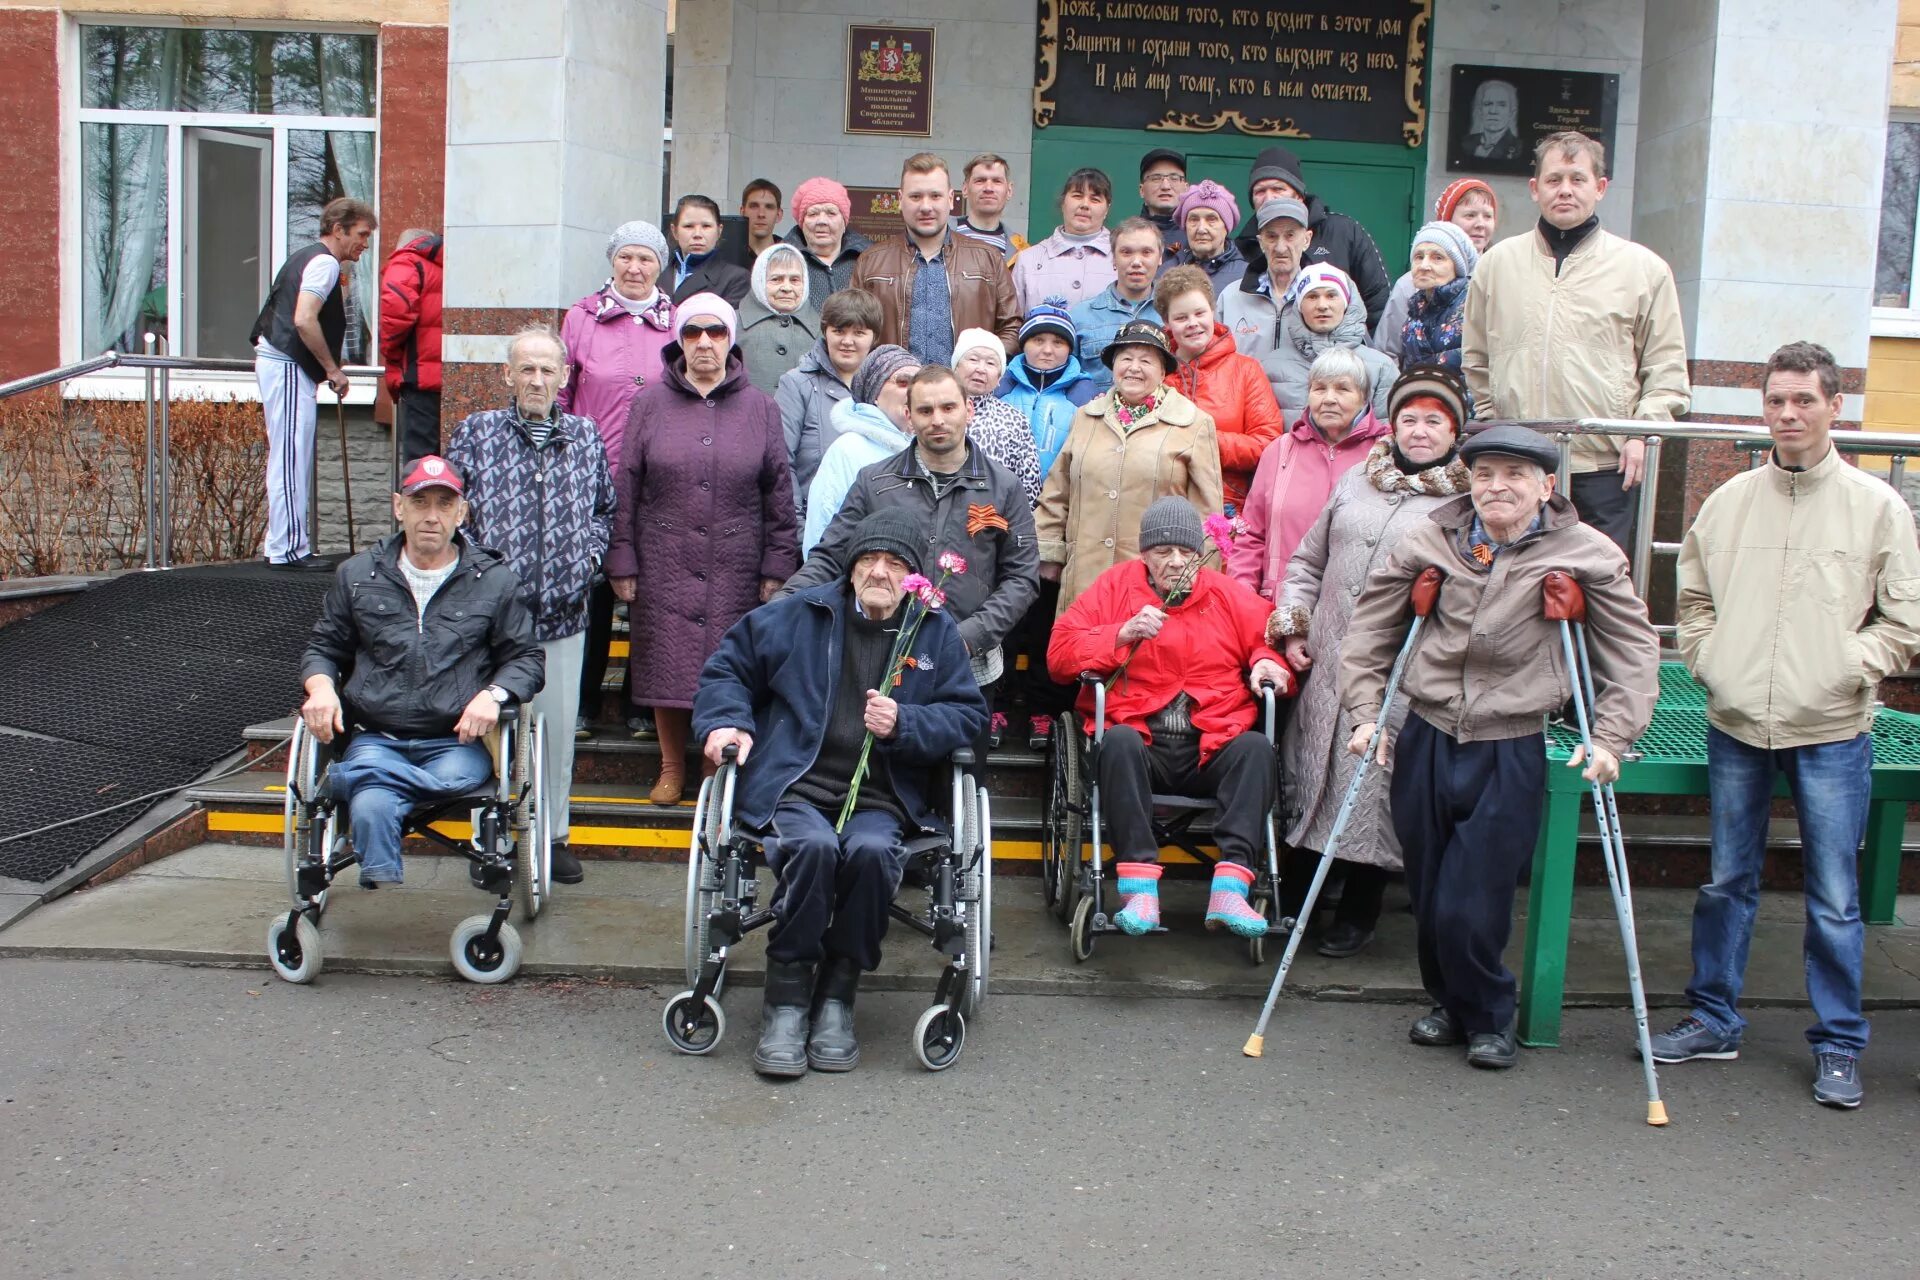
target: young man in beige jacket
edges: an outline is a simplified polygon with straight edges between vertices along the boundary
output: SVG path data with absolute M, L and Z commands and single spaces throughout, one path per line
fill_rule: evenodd
M 1536 229 L 1492 245 L 1474 269 L 1464 308 L 1461 368 L 1473 397 L 1477 418 L 1572 421 L 1584 417 L 1669 421 L 1688 411 L 1690 395 L 1682 317 L 1671 268 L 1650 249 L 1601 229 L 1596 210 L 1608 187 L 1603 144 L 1578 133 L 1562 132 L 1543 138 L 1536 151 L 1536 174 L 1528 185 L 1541 214 Z M 1582 520 L 1610 537 L 1630 559 L 1636 495 L 1644 467 L 1644 440 L 1584 434 L 1574 438 L 1568 496 Z
M 1841 406 L 1839 372 L 1830 351 L 1798 341 L 1772 354 L 1763 386 L 1763 412 L 1775 445 L 1765 466 L 1737 476 L 1709 496 L 1685 537 L 1678 567 L 1678 644 L 1689 669 L 1708 691 L 1712 880 L 1700 891 L 1693 916 L 1691 1013 L 1652 1040 L 1654 1058 L 1665 1063 L 1737 1057 L 1745 1024 L 1737 1009 L 1753 926 L 1775 774 L 1788 778 L 1800 826 L 1806 900 L 1805 973 L 1816 1022 L 1805 1033 L 1815 1055 L 1814 1098 L 1824 1105 L 1852 1109 L 1862 1100 L 1858 1060 L 1869 1038 L 1860 998 L 1865 929 L 1859 912 L 1857 860 L 1868 812 L 1875 692 L 1880 681 L 1907 668 L 1920 648 L 1920 545 L 1908 505 L 1889 485 L 1849 464 L 1831 444 L 1829 432 Z
M 1598 686 L 1593 727 L 1595 753 L 1583 776 L 1606 783 L 1618 777 L 1618 760 L 1650 722 L 1658 685 L 1658 643 L 1618 548 L 1576 517 L 1566 499 L 1553 492 L 1557 448 L 1546 436 L 1506 423 L 1467 437 L 1459 450 L 1470 471 L 1471 496 L 1445 503 L 1419 522 L 1368 579 L 1351 620 L 1341 651 L 1341 704 L 1356 725 L 1348 750 L 1363 753 L 1379 717 L 1387 676 L 1409 630 L 1411 585 L 1428 566 L 1440 567 L 1445 581 L 1407 662 L 1402 685 L 1409 712 L 1389 755 L 1383 736 L 1379 760 L 1393 769 L 1389 789 L 1393 824 L 1403 850 L 1422 980 L 1436 1006 L 1409 1029 L 1414 1044 L 1437 1046 L 1467 1044 L 1467 1062 L 1479 1068 L 1514 1066 L 1516 979 L 1503 963 L 1518 880 L 1533 853 L 1545 795 L 1544 719 L 1572 696 L 1558 624 L 1544 618 L 1543 583 L 1552 569 L 1570 573 L 1585 591 L 1588 634 Z M 1583 747 L 1568 764 L 1583 764 Z

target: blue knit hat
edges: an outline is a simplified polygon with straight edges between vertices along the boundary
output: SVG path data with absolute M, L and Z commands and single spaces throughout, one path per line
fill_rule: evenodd
M 1018 338 L 1022 346 L 1030 336 L 1045 332 L 1055 333 L 1066 340 L 1070 348 L 1077 347 L 1077 328 L 1069 313 L 1066 298 L 1052 295 L 1029 309 L 1019 331 Z

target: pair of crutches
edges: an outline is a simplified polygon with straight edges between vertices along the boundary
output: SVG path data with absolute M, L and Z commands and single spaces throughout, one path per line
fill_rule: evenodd
M 1247 1057 L 1262 1057 L 1265 1031 L 1333 861 L 1343 833 L 1385 733 L 1404 673 L 1422 626 L 1437 601 L 1443 574 L 1431 565 L 1417 576 L 1411 590 L 1413 619 L 1387 681 L 1373 733 L 1351 779 L 1254 1030 L 1242 1050 Z M 1592 787 L 1610 887 L 1623 942 L 1648 1098 L 1647 1124 L 1662 1127 L 1669 1121 L 1658 1091 L 1620 821 L 1613 784 L 1594 781 Z M 1591 712 L 1596 697 L 1585 635 L 1585 596 L 1578 583 L 1564 571 L 1549 571 L 1543 585 L 1543 616 L 1559 623 L 1573 694 L 1573 702 L 1588 765 L 1592 762 Z
M 1647 1094 L 1647 1124 L 1658 1127 L 1668 1124 L 1667 1112 L 1659 1094 L 1657 1071 L 1651 1048 L 1647 1006 L 1640 965 L 1627 864 L 1614 784 L 1595 780 L 1591 785 L 1606 869 L 1626 961 L 1639 1048 Z M 1587 764 L 1593 764 L 1592 718 L 1595 713 L 1595 687 L 1585 631 L 1586 605 L 1583 589 L 1570 574 L 1557 570 L 1546 573 L 1543 585 L 1543 612 L 1547 620 L 1559 622 L 1563 650 L 1573 690 L 1572 701 Z

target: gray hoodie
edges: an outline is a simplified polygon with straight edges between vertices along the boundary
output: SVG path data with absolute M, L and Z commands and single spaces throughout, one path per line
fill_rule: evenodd
M 1291 427 L 1306 409 L 1309 371 L 1316 357 L 1334 346 L 1354 347 L 1369 373 L 1371 383 L 1369 401 L 1374 412 L 1383 422 L 1387 420 L 1387 397 L 1399 373 L 1396 362 L 1367 345 L 1367 313 L 1364 300 L 1356 292 L 1340 322 L 1331 333 L 1317 333 L 1307 328 L 1296 303 L 1288 305 L 1279 315 L 1278 340 L 1273 350 L 1259 359 L 1282 411 L 1283 420 Z

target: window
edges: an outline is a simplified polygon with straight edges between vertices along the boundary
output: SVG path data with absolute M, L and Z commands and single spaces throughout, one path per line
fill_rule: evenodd
M 1879 337 L 1920 337 L 1920 298 L 1916 298 L 1916 226 L 1920 224 L 1920 119 L 1893 119 L 1888 123 L 1875 280 L 1872 332 Z
M 250 354 L 249 332 L 277 267 L 289 252 L 317 238 L 320 209 L 342 194 L 375 202 L 378 43 L 375 36 L 347 33 L 85 25 L 80 28 L 80 180 L 79 327 L 82 358 L 108 350 L 137 351 L 151 331 L 175 354 L 243 358 Z M 348 363 L 374 359 L 375 252 L 369 251 L 348 275 Z

